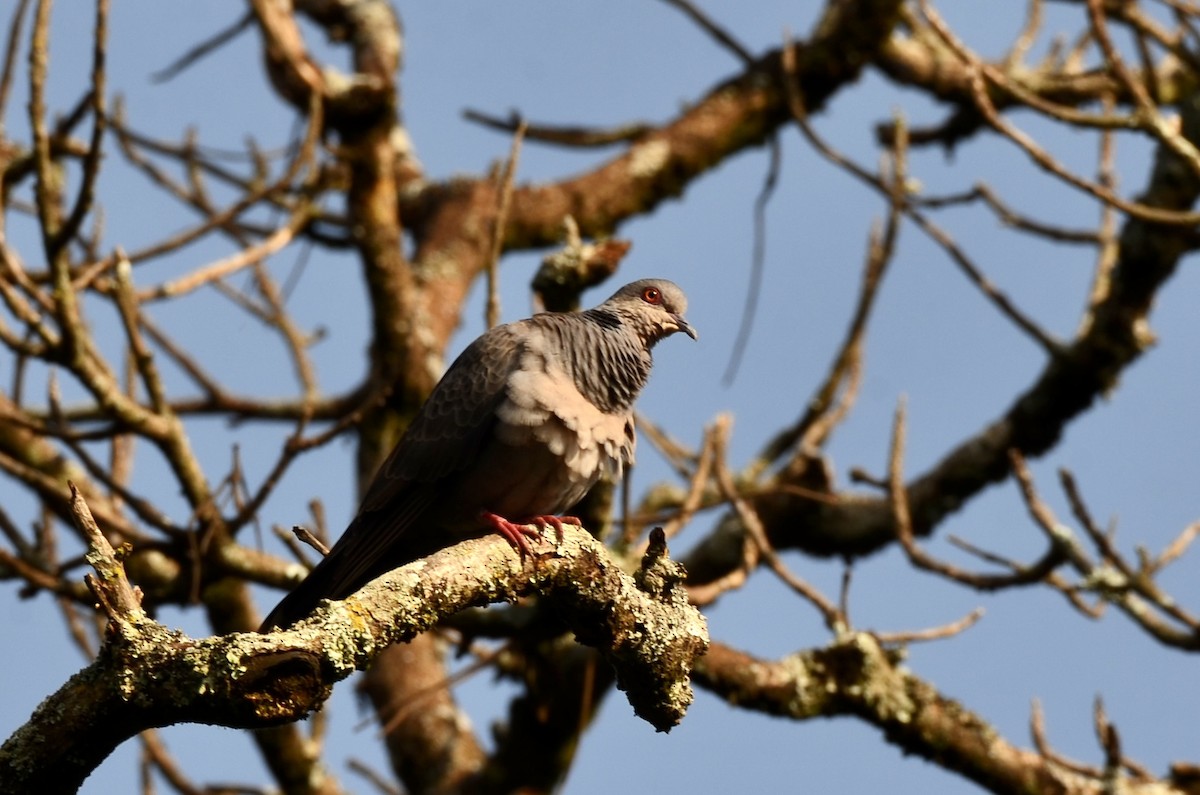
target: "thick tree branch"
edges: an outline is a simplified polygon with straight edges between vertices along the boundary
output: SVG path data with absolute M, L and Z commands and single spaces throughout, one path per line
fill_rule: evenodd
M 583 175 L 554 183 L 516 186 L 504 244 L 505 251 L 557 244 L 565 216 L 572 216 L 585 236 L 609 235 L 624 221 L 651 211 L 665 200 L 678 197 L 693 181 L 740 151 L 763 144 L 788 118 L 781 49 L 775 49 L 754 60 L 746 70 L 714 87 L 679 116 L 658 128 L 645 128 L 623 153 Z M 819 112 L 833 95 L 860 76 L 862 67 L 873 59 L 896 25 L 901 4 L 895 0 L 858 0 L 832 3 L 808 40 L 796 45 L 796 76 L 810 112 Z M 404 210 L 415 235 L 436 251 L 446 247 L 437 240 L 460 241 L 466 220 L 479 206 L 478 192 L 491 190 L 489 180 L 455 182 L 431 186 L 405 200 Z
M 865 321 L 898 226 L 921 219 L 952 200 L 919 198 L 920 169 L 905 170 L 902 122 L 880 128 L 897 158 L 895 174 L 863 173 L 888 204 L 889 233 L 875 241 L 856 320 L 815 404 L 795 398 L 797 422 L 749 471 L 732 473 L 713 437 L 698 455 L 673 442 L 662 445 L 684 487 L 656 490 L 626 527 L 625 549 L 655 520 L 680 529 L 700 508 L 736 504 L 690 560 L 693 578 L 715 598 L 790 547 L 819 555 L 865 555 L 897 540 L 892 501 L 912 509 L 900 535 L 911 562 L 981 588 L 1046 579 L 1086 611 L 1113 602 L 1136 614 L 1147 601 L 1171 621 L 1176 645 L 1195 649 L 1195 622 L 1151 578 L 1200 532 L 1190 527 L 1159 559 L 1125 559 L 1085 512 L 1076 511 L 1090 559 L 1072 582 L 1054 572 L 1065 554 L 1047 525 L 1053 548 L 1030 567 L 978 552 L 1007 571 L 997 577 L 947 569 L 918 545 L 945 517 L 1009 472 L 1007 452 L 1042 453 L 1147 349 L 1149 305 L 1196 237 L 1191 209 L 1200 187 L 1175 154 L 1196 151 L 1197 110 L 1186 102 L 1182 143 L 1171 112 L 1195 90 L 1196 3 L 1168 0 L 1174 29 L 1133 0 L 1075 0 L 1082 37 L 1032 66 L 1024 61 L 1040 44 L 1039 0 L 1002 61 L 981 59 L 912 0 L 828 0 L 803 42 L 772 51 L 739 44 L 685 1 L 672 1 L 739 57 L 741 73 L 711 83 L 670 118 L 611 131 L 531 126 L 525 140 L 610 148 L 581 175 L 516 187 L 506 219 L 494 174 L 425 181 L 400 116 L 402 29 L 389 0 L 249 0 L 246 21 L 260 32 L 265 73 L 282 99 L 308 121 L 303 143 L 236 153 L 244 169 L 187 135 L 180 144 L 151 142 L 105 111 L 103 25 L 93 47 L 93 88 L 56 122 L 49 89 L 65 60 L 51 56 L 49 2 L 17 5 L 0 72 L 1 116 L 23 37 L 29 39 L 30 141 L 0 141 L 0 230 L 29 214 L 44 235 L 27 271 L 12 241 L 0 247 L 0 343 L 15 366 L 0 395 L 0 475 L 37 499 L 39 513 L 12 519 L 0 510 L 0 576 L 85 604 L 98 598 L 110 619 L 103 651 L 0 749 L 0 791 L 25 755 L 29 788 L 62 789 L 82 779 L 112 748 L 144 727 L 183 720 L 247 726 L 290 720 L 319 707 L 334 681 L 372 660 L 364 681 L 384 729 L 392 766 L 409 791 L 550 791 L 561 779 L 599 703 L 619 680 L 637 707 L 665 726 L 683 709 L 687 665 L 703 646 L 702 621 L 680 601 L 674 564 L 649 562 L 641 581 L 660 579 L 665 601 L 642 596 L 591 541 L 574 536 L 527 571 L 496 538 L 479 541 L 407 568 L 291 631 L 266 637 L 238 633 L 258 623 L 248 583 L 287 585 L 302 571 L 232 536 L 256 514 L 293 457 L 355 428 L 361 478 L 369 478 L 432 387 L 469 291 L 497 254 L 559 243 L 565 223 L 575 224 L 566 251 L 547 260 L 533 287 L 547 309 L 577 308 L 580 290 L 611 275 L 628 245 L 601 236 L 655 210 L 740 153 L 775 138 L 791 120 L 816 117 L 872 65 L 903 86 L 951 106 L 948 122 L 910 138 L 949 146 L 991 129 L 1106 213 L 1103 231 L 1072 234 L 975 190 L 1003 222 L 1035 235 L 1097 245 L 1102 259 L 1080 332 L 1065 345 L 1043 334 L 1045 369 L 1003 413 L 914 481 L 894 477 L 893 492 L 839 492 L 823 446 L 862 378 Z M 1121 748 L 1111 724 L 1097 714 L 1107 768 L 1067 764 L 1038 740 L 1036 753 L 1013 747 L 971 714 L 899 668 L 893 642 L 952 631 L 867 636 L 846 630 L 848 584 L 840 604 L 819 600 L 838 641 L 773 664 L 720 648 L 702 667 L 707 686 L 740 705 L 782 715 L 857 714 L 902 747 L 999 791 L 1091 792 L 1095 782 L 1123 789 Z M 323 399 L 305 349 L 315 339 L 286 317 L 287 287 L 276 287 L 263 262 L 300 238 L 318 248 L 356 249 L 369 304 L 370 355 L 352 393 Z M 175 314 L 159 329 L 140 309 L 159 292 L 164 314 L 195 299 L 182 293 L 209 285 L 286 342 L 305 394 L 281 400 L 244 396 L 173 337 Z M 535 593 L 548 597 L 510 611 L 490 609 L 451 625 L 476 652 L 472 634 L 505 639 L 494 665 L 520 687 L 494 746 L 482 742 L 449 686 L 443 632 L 375 651 L 431 625 L 454 606 Z M 106 124 L 133 166 L 202 221 L 133 252 L 125 269 L 105 237 L 104 214 L 129 208 L 96 204 Z M 204 471 L 189 445 L 203 432 L 200 415 L 299 423 L 264 479 L 235 462 L 228 476 Z M 340 793 L 319 736 L 293 721 L 252 733 L 277 788 L 288 795 Z M 1069 169 L 1050 155 L 1053 136 L 1034 137 L 1013 124 L 1008 111 L 1016 108 L 1107 142 L 1097 179 Z M 1166 145 L 1144 199 L 1129 202 L 1120 188 L 1112 141 L 1149 132 Z M 181 508 L 143 498 L 147 466 L 133 455 L 156 444 L 188 499 Z M 218 637 L 200 641 L 167 631 L 147 617 L 161 603 L 199 605 Z M 672 672 L 610 648 L 644 628 L 643 606 L 668 645 Z M 222 234 L 241 249 L 208 273 L 176 273 L 172 258 Z M 32 407 L 28 395 L 57 376 L 87 389 L 76 409 Z M 583 515 L 590 528 L 612 520 L 612 494 L 596 493 Z M 345 63 L 321 63 L 313 27 L 351 55 Z M 616 663 L 563 637 L 557 611 Z M 96 307 L 116 308 L 124 337 L 106 339 Z M 152 270 L 161 288 L 137 292 L 131 276 Z M 100 577 L 80 578 L 87 538 Z M 246 290 L 226 278 L 243 267 L 259 278 Z M 1173 784 L 1200 781 L 1194 767 L 1176 765 Z M 91 144 L 71 135 L 94 115 Z M 168 375 L 182 368 L 193 399 Z M 510 132 L 517 122 L 475 117 Z M 807 587 L 775 562 L 797 592 Z M 1128 217 L 1117 246 L 1117 213 Z M 27 34 L 23 14 L 39 8 Z
M 843 636 L 827 647 L 800 652 L 777 661 L 761 660 L 722 644 L 713 644 L 707 656 L 697 662 L 694 675 L 698 685 L 741 707 L 796 720 L 842 716 L 854 716 L 881 730 L 886 740 L 906 753 L 919 756 L 998 793 L 1041 793 L 1045 795 L 1099 795 L 1112 791 L 1109 780 L 1100 775 L 1088 775 L 1066 767 L 1048 755 L 1013 745 L 979 716 L 902 667 L 902 653 L 883 648 L 875 637 L 863 632 Z M 1184 792 L 1169 781 L 1142 781 L 1119 776 L 1120 792 L 1145 795 Z
M 635 712 L 664 732 L 680 721 L 692 697 L 688 675 L 694 661 L 708 646 L 704 617 L 688 604 L 679 583 L 680 568 L 665 558 L 647 561 L 634 583 L 588 533 L 568 528 L 561 543 L 524 567 L 503 540 L 493 536 L 464 543 L 397 570 L 344 601 L 332 604 L 291 630 L 264 635 L 250 633 L 193 639 L 136 614 L 112 619 L 110 638 L 99 658 L 50 696 L 0 749 L 0 779 L 16 791 L 73 791 L 88 773 L 120 743 L 142 729 L 189 722 L 256 729 L 297 720 L 321 706 L 335 682 L 364 667 L 391 644 L 405 641 L 467 606 L 517 599 L 536 592 L 552 603 L 581 642 L 596 646 L 610 663 Z

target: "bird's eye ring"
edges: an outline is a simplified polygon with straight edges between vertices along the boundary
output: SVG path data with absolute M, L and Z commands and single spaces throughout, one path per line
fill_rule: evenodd
M 662 293 L 657 287 L 646 287 L 642 293 L 643 300 L 652 305 L 658 305 L 662 303 Z

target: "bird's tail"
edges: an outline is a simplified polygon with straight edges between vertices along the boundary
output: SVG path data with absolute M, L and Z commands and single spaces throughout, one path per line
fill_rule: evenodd
M 287 628 L 310 615 L 323 599 L 336 598 L 331 592 L 333 576 L 336 572 L 336 564 L 331 564 L 332 553 L 319 563 L 300 584 L 282 599 L 269 614 L 259 629 L 263 634 L 278 628 Z
M 376 517 L 361 514 L 350 525 L 328 555 L 323 558 L 294 590 L 285 596 L 271 612 L 260 628 L 260 632 L 269 632 L 276 628 L 287 628 L 310 615 L 323 599 L 344 599 L 375 578 L 395 567 L 412 560 L 417 555 L 394 544 L 392 540 L 401 532 L 390 525 L 377 526 Z

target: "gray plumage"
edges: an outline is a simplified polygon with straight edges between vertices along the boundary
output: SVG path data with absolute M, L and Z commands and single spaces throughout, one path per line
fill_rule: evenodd
M 562 526 L 557 516 L 578 502 L 601 477 L 618 478 L 634 458 L 633 404 L 650 375 L 653 345 L 678 330 L 697 338 L 684 316 L 687 300 L 679 286 L 662 279 L 646 279 L 626 285 L 598 307 L 578 313 L 545 313 L 489 330 L 467 347 L 448 369 L 366 491 L 357 515 L 328 555 L 293 592 L 284 598 L 266 620 L 262 630 L 289 626 L 309 614 L 322 599 L 343 599 L 380 574 L 464 539 L 497 530 L 524 553 L 529 547 L 523 523 Z

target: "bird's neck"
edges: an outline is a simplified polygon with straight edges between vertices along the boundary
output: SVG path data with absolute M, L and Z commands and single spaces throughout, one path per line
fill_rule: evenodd
M 627 329 L 619 316 L 602 310 L 593 309 L 580 313 L 575 317 L 589 327 L 583 336 L 587 344 L 571 347 L 572 354 L 566 364 L 577 387 L 588 400 L 606 413 L 626 412 L 630 409 L 647 381 L 652 365 L 651 353 L 638 334 Z

